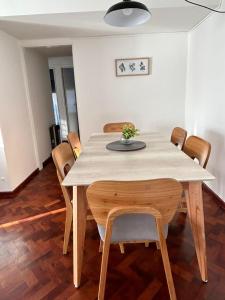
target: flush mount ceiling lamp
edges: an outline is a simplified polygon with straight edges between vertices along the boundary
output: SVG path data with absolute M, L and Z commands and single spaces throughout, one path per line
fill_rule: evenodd
M 116 4 L 109 8 L 105 16 L 104 17 L 105 22 L 110 25 L 120 27 L 129 27 L 138 25 L 142 24 L 146 22 L 150 19 L 151 15 L 151 14 L 147 7 L 143 4 L 139 2 L 128 0 L 123 0 L 123 1 Z

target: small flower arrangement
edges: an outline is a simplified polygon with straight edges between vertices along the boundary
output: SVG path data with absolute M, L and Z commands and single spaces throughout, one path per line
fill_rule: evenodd
M 131 138 L 136 136 L 137 134 L 138 136 L 139 130 L 135 128 L 133 128 L 135 127 L 130 125 L 126 125 L 123 127 L 122 134 L 122 138 L 127 141 Z

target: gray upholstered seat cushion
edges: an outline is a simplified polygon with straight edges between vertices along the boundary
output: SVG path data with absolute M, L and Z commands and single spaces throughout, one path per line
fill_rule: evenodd
M 113 243 L 122 241 L 155 240 L 155 241 L 159 240 L 156 227 L 155 218 L 149 215 L 145 214 L 127 214 L 116 218 L 113 224 L 113 228 L 111 242 Z M 101 239 L 104 240 L 105 232 L 105 227 L 101 225 L 98 225 L 98 229 Z M 164 236 L 166 239 L 168 232 L 168 225 L 165 225 L 164 230 Z

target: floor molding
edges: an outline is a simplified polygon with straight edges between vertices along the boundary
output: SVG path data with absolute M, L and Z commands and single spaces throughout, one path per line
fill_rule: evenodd
M 12 191 L 4 192 L 0 192 L 0 199 L 9 198 L 15 197 L 29 182 L 39 173 L 39 169 L 38 168 L 34 170 L 20 185 Z
M 8 198 L 12 198 L 16 196 L 33 178 L 41 171 L 37 168 L 16 188 L 12 191 L 2 192 L 0 192 L 0 199 Z M 49 156 L 43 163 L 43 168 L 47 166 L 48 164 L 52 162 L 52 156 Z
M 203 184 L 203 190 L 204 190 L 212 194 L 213 194 L 215 201 L 219 207 L 220 207 L 225 210 L 225 203 L 222 198 L 221 198 L 210 188 L 204 183 Z

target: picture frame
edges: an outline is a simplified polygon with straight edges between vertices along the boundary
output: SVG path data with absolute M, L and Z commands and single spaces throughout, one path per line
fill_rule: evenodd
M 143 76 L 150 75 L 152 72 L 152 58 L 150 57 L 141 57 L 139 58 L 126 58 L 116 59 L 115 62 L 116 77 L 131 76 Z

